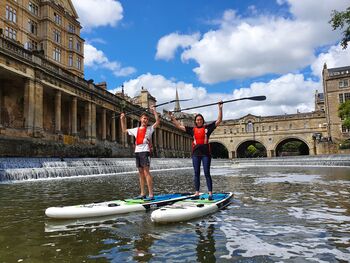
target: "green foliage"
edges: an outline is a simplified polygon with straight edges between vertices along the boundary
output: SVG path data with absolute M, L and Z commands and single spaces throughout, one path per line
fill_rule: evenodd
M 350 7 L 349 7 L 344 11 L 340 12 L 335 10 L 333 10 L 331 15 L 331 19 L 329 22 L 334 30 L 338 29 L 345 30 L 342 32 L 343 36 L 341 43 L 343 49 L 346 49 L 348 45 L 348 41 L 350 41 Z
M 249 156 L 254 157 L 257 151 L 256 147 L 252 145 L 249 145 L 247 149 L 247 151 L 249 155 Z
M 285 152 L 299 152 L 300 145 L 304 143 L 300 141 L 290 141 L 292 142 L 285 143 L 281 148 L 282 151 Z
M 350 100 L 348 100 L 343 103 L 339 105 L 338 112 L 338 116 L 342 119 L 342 123 L 346 128 L 350 129 Z
M 339 149 L 350 149 L 350 141 L 348 140 L 344 140 L 346 141 L 342 141 L 339 145 Z

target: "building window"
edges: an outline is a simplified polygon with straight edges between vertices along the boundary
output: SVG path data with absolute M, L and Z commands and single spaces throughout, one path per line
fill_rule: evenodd
M 71 68 L 73 65 L 73 56 L 70 52 L 68 59 L 68 64 Z
M 79 53 L 81 50 L 81 43 L 78 41 L 77 40 L 76 48 Z
M 349 131 L 348 127 L 347 129 L 344 125 L 341 126 L 342 130 L 342 133 L 348 133 Z
M 269 127 L 269 131 L 271 131 L 272 127 L 270 125 Z
M 35 35 L 37 35 L 37 31 L 38 27 L 37 23 L 29 19 L 28 22 L 28 28 L 29 32 Z
M 17 31 L 11 28 L 7 27 L 5 29 L 5 36 L 11 39 L 16 40 L 17 40 Z
M 249 121 L 246 126 L 246 131 L 247 133 L 254 132 L 254 126 L 252 122 L 250 121 Z
M 339 88 L 344 88 L 349 87 L 349 80 L 347 79 L 342 79 L 344 80 L 340 80 L 339 83 Z
M 72 50 L 73 48 L 73 38 L 71 37 L 69 37 L 68 44 L 69 49 Z
M 16 23 L 16 10 L 11 7 L 7 5 L 6 8 L 6 19 L 14 23 Z
M 278 129 L 278 125 L 276 125 L 275 128 L 276 132 Z
M 56 24 L 61 25 L 62 23 L 62 17 L 56 13 L 54 13 L 54 20 Z
M 343 94 L 341 92 L 339 95 L 339 102 L 340 104 L 344 102 Z
M 344 93 L 344 99 L 345 101 L 350 100 L 350 93 Z
M 289 129 L 292 129 L 292 124 L 289 124 Z
M 61 32 L 55 29 L 54 32 L 54 41 L 57 43 L 61 43 Z
M 75 26 L 71 24 L 69 24 L 68 27 L 68 32 L 71 33 L 75 33 Z
M 224 134 L 226 134 L 226 129 L 224 129 Z
M 38 15 L 39 11 L 39 10 L 38 6 L 31 2 L 29 2 L 28 8 L 31 13 L 35 15 Z
M 55 49 L 54 47 L 53 54 L 53 59 L 56 61 L 60 62 L 61 60 L 61 51 L 60 49 L 56 47 Z
M 80 71 L 82 67 L 82 62 L 81 58 L 77 58 L 77 67 Z
M 37 50 L 38 46 L 38 43 L 32 40 L 30 40 L 26 42 L 25 45 L 25 49 L 30 50 Z
M 262 125 L 262 131 L 266 130 L 265 129 L 264 125 L 263 127 Z

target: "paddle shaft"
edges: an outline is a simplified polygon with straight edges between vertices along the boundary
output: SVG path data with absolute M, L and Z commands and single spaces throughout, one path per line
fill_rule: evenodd
M 250 100 L 261 101 L 266 100 L 266 96 L 255 96 L 251 97 L 247 97 L 235 99 L 224 101 L 223 100 L 222 104 L 236 101 L 243 100 Z M 213 103 L 202 105 L 186 108 L 180 110 L 174 111 L 171 112 L 181 112 L 181 111 L 193 109 L 205 107 L 219 104 L 219 102 L 214 102 L 216 103 Z

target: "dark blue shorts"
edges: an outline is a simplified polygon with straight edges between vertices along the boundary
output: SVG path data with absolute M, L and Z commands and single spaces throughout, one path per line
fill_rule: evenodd
M 136 167 L 139 168 L 147 167 L 148 166 L 149 168 L 150 164 L 150 153 L 148 152 L 137 152 L 139 153 L 135 153 L 136 159 Z

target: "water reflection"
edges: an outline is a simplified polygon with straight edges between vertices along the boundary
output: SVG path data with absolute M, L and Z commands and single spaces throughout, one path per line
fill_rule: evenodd
M 215 247 L 214 232 L 215 228 L 213 224 L 210 224 L 206 227 L 202 227 L 204 226 L 197 225 L 195 231 L 198 236 L 198 242 L 196 250 L 197 252 L 197 262 L 216 262 L 215 251 L 216 251 Z

